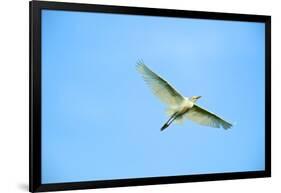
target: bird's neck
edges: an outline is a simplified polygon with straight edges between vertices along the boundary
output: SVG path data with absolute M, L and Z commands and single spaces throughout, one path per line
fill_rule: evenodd
M 195 103 L 197 100 L 198 99 L 190 99 L 191 102 Z

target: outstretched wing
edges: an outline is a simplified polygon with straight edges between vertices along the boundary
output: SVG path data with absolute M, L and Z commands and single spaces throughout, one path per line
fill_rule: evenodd
M 232 124 L 224 120 L 215 114 L 210 112 L 203 108 L 195 104 L 194 105 L 186 114 L 183 115 L 187 118 L 199 124 L 212 127 L 217 128 L 223 127 L 224 129 L 228 129 L 232 127 Z
M 144 79 L 148 84 L 151 88 L 153 92 L 160 100 L 168 105 L 177 105 L 181 104 L 184 99 L 184 97 L 174 88 L 168 82 L 158 75 L 151 70 L 142 62 L 138 62 L 137 67 L 137 69 L 141 74 Z

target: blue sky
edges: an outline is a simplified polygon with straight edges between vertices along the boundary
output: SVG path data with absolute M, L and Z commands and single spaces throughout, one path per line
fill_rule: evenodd
M 142 16 L 43 10 L 42 15 L 42 183 L 74 182 L 81 181 L 198 174 L 264 170 L 264 60 L 264 24 L 262 23 Z M 198 100 L 198 104 L 236 124 L 231 130 L 225 130 L 205 127 L 187 120 L 183 125 L 172 124 L 164 133 L 159 130 L 168 117 L 164 114 L 165 106 L 152 93 L 136 70 L 136 63 L 140 58 L 152 69 L 170 82 L 185 96 L 199 95 L 203 97 Z

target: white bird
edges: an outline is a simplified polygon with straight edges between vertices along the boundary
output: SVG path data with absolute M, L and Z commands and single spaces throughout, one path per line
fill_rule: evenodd
M 166 103 L 168 107 L 166 112 L 170 117 L 166 123 L 162 126 L 161 131 L 165 129 L 174 121 L 180 123 L 187 119 L 191 120 L 201 125 L 217 128 L 223 127 L 224 129 L 228 129 L 232 127 L 232 124 L 226 121 L 220 117 L 213 113 L 201 107 L 194 103 L 202 96 L 193 96 L 189 98 L 181 95 L 173 86 L 160 76 L 155 73 L 150 69 L 142 62 L 138 62 L 136 67 L 144 79 L 146 83 L 150 86 L 153 92 L 162 102 Z

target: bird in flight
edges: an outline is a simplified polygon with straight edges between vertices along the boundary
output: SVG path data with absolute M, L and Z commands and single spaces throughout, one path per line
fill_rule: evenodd
M 178 92 L 172 85 L 160 76 L 158 75 L 149 68 L 148 68 L 142 61 L 138 62 L 136 67 L 138 71 L 142 76 L 144 80 L 149 86 L 157 97 L 168 106 L 166 111 L 169 117 L 168 121 L 161 127 L 161 131 L 169 127 L 172 122 L 181 123 L 186 119 L 193 121 L 201 125 L 207 126 L 215 128 L 221 128 L 228 129 L 232 127 L 232 124 L 226 121 L 217 115 L 203 108 L 196 104 L 196 101 L 202 96 L 185 97 Z

